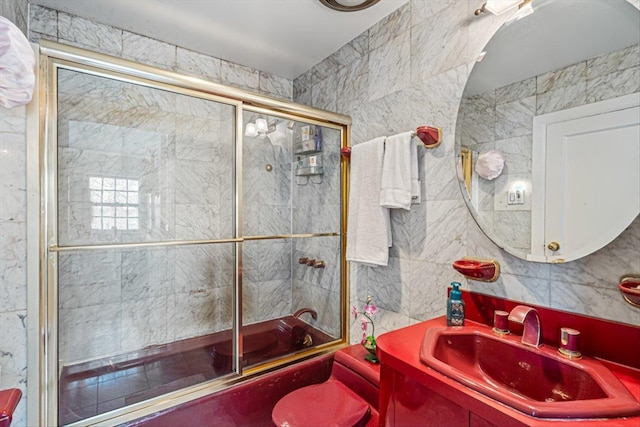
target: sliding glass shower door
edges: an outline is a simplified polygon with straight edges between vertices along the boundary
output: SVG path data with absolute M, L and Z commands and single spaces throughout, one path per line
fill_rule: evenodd
M 117 424 L 183 402 L 193 400 L 280 365 L 334 349 L 346 342 L 347 277 L 343 255 L 346 166 L 341 163 L 340 148 L 348 143 L 347 117 L 74 48 L 44 41 L 40 56 L 43 93 L 39 120 L 42 128 L 37 157 L 40 166 L 37 247 L 29 252 L 38 272 L 40 321 L 36 339 L 41 376 L 31 398 L 37 397 L 41 425 Z
M 70 69 L 59 68 L 57 74 L 57 190 L 59 417 L 60 424 L 66 424 L 233 372 L 233 364 L 215 368 L 211 362 L 211 345 L 217 340 L 230 340 L 234 308 L 235 266 L 235 144 L 236 106 Z

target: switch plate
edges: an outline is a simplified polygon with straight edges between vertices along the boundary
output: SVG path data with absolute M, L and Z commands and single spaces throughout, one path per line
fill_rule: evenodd
M 515 189 L 517 190 L 512 190 L 508 192 L 508 205 L 521 205 L 525 204 L 525 191 L 522 189 Z

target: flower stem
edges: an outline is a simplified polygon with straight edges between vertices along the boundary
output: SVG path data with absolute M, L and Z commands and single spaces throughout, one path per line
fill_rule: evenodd
M 375 337 L 375 327 L 374 323 L 372 319 L 366 312 L 362 312 L 362 315 L 366 317 L 368 319 L 372 326 L 372 331 L 371 336 Z

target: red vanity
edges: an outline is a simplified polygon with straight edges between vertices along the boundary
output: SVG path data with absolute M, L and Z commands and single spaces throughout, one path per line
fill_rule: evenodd
M 512 334 L 504 336 L 491 334 L 493 314 L 496 310 L 510 311 L 521 303 L 468 292 L 463 295 L 467 307 L 466 326 L 446 328 L 446 318 L 440 317 L 382 335 L 377 340 L 381 371 L 380 420 L 384 426 L 534 426 L 565 425 L 568 420 L 581 426 L 640 426 L 640 328 L 540 307 L 534 307 L 540 317 L 542 346 L 538 348 L 528 348 L 520 344 L 521 326 L 511 323 Z M 581 350 L 584 357 L 578 360 L 568 360 L 558 354 L 561 327 L 577 329 L 581 332 Z M 599 407 L 607 414 L 597 419 Z

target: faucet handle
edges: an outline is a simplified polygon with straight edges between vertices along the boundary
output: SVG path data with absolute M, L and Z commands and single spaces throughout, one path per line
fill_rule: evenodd
M 581 359 L 581 353 L 579 350 L 579 345 L 580 331 L 570 328 L 564 327 L 561 329 L 561 333 L 560 346 L 558 350 L 560 354 L 570 359 Z
M 496 310 L 494 313 L 493 328 L 493 332 L 499 335 L 506 335 L 510 333 L 509 328 L 508 321 L 508 317 L 509 313 L 505 311 L 500 310 Z

